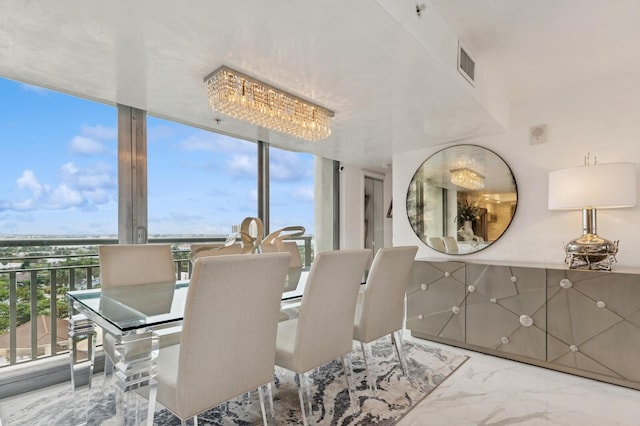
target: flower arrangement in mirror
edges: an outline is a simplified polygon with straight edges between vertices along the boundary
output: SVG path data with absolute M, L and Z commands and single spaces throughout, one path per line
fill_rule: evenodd
M 465 221 L 473 221 L 479 218 L 480 212 L 481 214 L 480 208 L 476 205 L 466 202 L 458 204 L 458 219 L 461 223 Z
M 474 234 L 473 227 L 473 222 L 478 219 L 481 212 L 478 206 L 468 202 L 458 203 L 458 214 L 457 218 L 461 226 L 457 233 L 460 239 L 464 241 L 476 242 L 479 237 Z

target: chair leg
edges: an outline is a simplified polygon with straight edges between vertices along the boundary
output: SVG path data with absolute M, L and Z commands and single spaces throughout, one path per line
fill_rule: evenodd
M 298 392 L 303 419 L 304 426 L 308 426 L 308 420 L 304 401 L 303 390 L 304 382 L 303 384 L 304 378 L 304 373 L 295 373 L 295 380 L 298 386 Z M 311 416 L 311 409 L 309 412 L 309 416 Z
M 198 424 L 198 417 L 197 415 L 192 418 L 193 422 L 193 426 L 197 426 Z M 180 419 L 181 422 L 181 426 L 187 426 L 187 420 Z
M 352 373 L 352 368 L 349 356 L 349 354 L 341 356 L 343 368 L 347 385 L 348 392 L 352 409 L 352 411 L 355 415 L 356 411 L 356 402 L 353 395 L 352 388 L 352 383 L 351 379 Z
M 303 389 L 306 394 L 307 403 L 309 415 L 313 415 L 313 400 L 311 391 L 310 378 L 312 374 L 316 369 L 311 370 L 302 374 L 301 378 L 302 376 Z
M 274 425 L 276 424 L 276 420 L 275 413 L 273 395 L 271 383 L 267 383 L 267 394 L 269 399 L 270 411 L 271 417 Z
M 403 302 L 403 316 L 401 332 L 403 335 L 406 330 L 406 324 L 408 312 L 408 307 L 407 309 L 408 303 L 407 294 L 405 291 Z
M 367 355 L 368 349 L 364 343 L 360 342 L 364 362 L 367 375 L 367 379 L 369 387 L 373 395 L 375 395 L 377 390 L 377 386 L 376 379 L 369 368 L 367 359 Z
M 259 386 L 261 387 L 258 387 L 258 392 L 261 410 L 263 422 L 263 425 L 266 426 L 269 424 L 267 420 L 265 404 L 264 399 L 264 393 L 263 386 Z
M 401 369 L 403 374 L 406 375 L 408 371 L 405 357 L 402 348 L 402 342 L 401 335 L 396 336 L 395 334 L 399 332 L 397 331 L 391 333 L 391 339 L 400 363 Z

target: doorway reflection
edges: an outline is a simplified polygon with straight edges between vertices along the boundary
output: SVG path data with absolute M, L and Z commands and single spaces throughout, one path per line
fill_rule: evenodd
M 383 180 L 365 175 L 364 182 L 364 248 L 370 248 L 372 251 L 372 259 L 378 249 L 383 247 L 384 239 L 384 223 L 385 211 L 383 195 Z

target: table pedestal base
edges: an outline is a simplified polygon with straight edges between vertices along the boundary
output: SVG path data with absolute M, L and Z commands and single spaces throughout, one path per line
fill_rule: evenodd
M 153 418 L 156 406 L 157 384 L 154 378 L 156 374 L 155 370 L 159 347 L 158 335 L 150 329 L 143 329 L 118 337 L 113 358 L 115 369 L 115 379 L 117 416 L 123 425 L 153 424 Z

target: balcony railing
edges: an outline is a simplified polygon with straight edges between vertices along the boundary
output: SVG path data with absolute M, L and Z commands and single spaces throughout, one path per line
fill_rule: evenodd
M 67 325 L 64 319 L 68 317 L 68 309 L 65 297 L 66 291 L 100 286 L 97 244 L 118 244 L 117 239 L 86 238 L 78 239 L 34 239 L 0 239 L 0 249 L 29 247 L 32 253 L 0 257 L 0 368 L 68 352 Z M 188 259 L 190 243 L 224 243 L 226 237 L 186 237 L 182 238 L 149 238 L 150 243 L 172 243 L 177 278 L 186 280 L 191 274 L 191 264 Z M 309 267 L 313 259 L 311 235 L 294 238 L 298 244 L 305 268 Z M 42 252 L 36 252 L 32 248 L 42 248 Z

